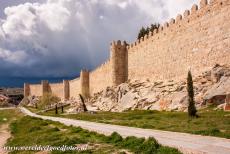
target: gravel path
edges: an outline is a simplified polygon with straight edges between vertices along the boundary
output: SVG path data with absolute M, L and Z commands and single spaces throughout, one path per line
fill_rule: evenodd
M 44 116 L 39 115 L 35 114 L 24 108 L 20 108 L 23 113 L 30 116 L 35 117 L 41 118 L 47 120 L 57 121 L 69 126 L 71 125 L 75 126 L 79 126 L 83 128 L 88 130 L 93 131 L 107 135 L 109 135 L 114 132 L 117 132 L 124 137 L 128 136 L 145 137 L 153 137 L 157 139 L 159 143 L 163 145 L 177 148 L 182 152 L 188 154 L 230 154 L 230 139 L 226 139 L 214 137 L 195 135 L 183 133 L 171 132 L 155 130 L 137 128 L 122 126 L 106 124 L 92 122 L 76 120 L 64 118 Z
M 8 125 L 4 124 L 5 125 L 0 126 L 0 154 L 7 154 L 7 150 L 6 152 L 3 148 L 6 143 L 8 138 L 10 138 L 10 136 L 11 136 L 9 131 L 8 130 Z
M 9 125 L 8 127 L 8 124 L 4 124 L 0 126 L 0 154 L 7 154 L 8 152 L 3 149 L 4 145 L 6 144 L 7 140 L 8 139 L 12 136 L 11 135 L 8 129 Z M 7 108 L 0 108 L 0 110 L 6 110 L 15 109 L 14 107 L 11 107 Z
M 0 110 L 6 110 L 15 109 L 15 107 L 8 107 L 4 108 L 0 108 Z

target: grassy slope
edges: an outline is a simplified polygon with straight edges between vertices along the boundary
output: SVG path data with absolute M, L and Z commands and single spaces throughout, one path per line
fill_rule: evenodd
M 146 140 L 144 139 L 140 139 L 133 137 L 127 137 L 126 139 L 122 139 L 122 138 L 119 134 L 115 133 L 108 137 L 92 132 L 87 131 L 80 128 L 66 126 L 56 122 L 46 121 L 36 118 L 26 116 L 18 120 L 11 124 L 11 129 L 13 137 L 8 142 L 8 146 L 24 146 L 41 145 L 45 145 L 58 146 L 67 145 L 71 146 L 72 145 L 89 143 L 93 145 L 97 144 L 97 147 L 95 147 L 91 150 L 86 151 L 80 153 L 96 153 L 100 154 L 107 153 L 111 153 L 115 152 L 122 153 L 120 149 L 127 149 L 135 153 L 142 153 L 149 154 L 154 152 L 160 154 L 166 154 L 164 153 L 173 154 L 178 154 L 179 152 L 172 148 L 164 147 L 160 145 L 153 139 Z M 61 152 L 51 152 L 55 154 L 66 153 L 64 154 L 71 153 L 76 153 L 75 151 Z M 11 152 L 14 153 L 20 153 L 24 154 L 33 153 L 35 152 L 22 151 L 20 152 Z
M 230 113 L 221 111 L 213 111 L 213 109 L 207 109 L 199 111 L 198 115 L 200 116 L 199 118 L 189 119 L 187 113 L 181 112 L 169 112 L 147 111 L 132 111 L 120 113 L 102 112 L 95 114 L 84 113 L 72 115 L 57 115 L 62 117 L 74 119 L 91 121 L 105 123 L 128 126 L 144 128 L 163 130 L 170 131 L 181 132 L 213 136 L 228 138 L 230 138 Z M 52 112 L 44 113 L 46 115 L 55 116 L 54 111 L 50 111 Z
M 6 110 L 0 110 L 0 127 L 2 124 L 6 124 L 9 123 L 14 119 L 18 118 L 22 116 L 22 113 L 17 110 L 8 109 Z

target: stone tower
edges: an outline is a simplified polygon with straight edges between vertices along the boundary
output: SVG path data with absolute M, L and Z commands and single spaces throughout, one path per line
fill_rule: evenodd
M 80 76 L 81 91 L 82 96 L 85 98 L 91 97 L 90 96 L 89 81 L 89 71 L 87 70 L 82 70 Z
M 49 84 L 48 80 L 43 80 L 41 81 L 42 89 L 42 96 L 43 96 L 49 92 Z
M 24 83 L 24 97 L 28 97 L 30 94 L 30 85 L 28 83 Z
M 64 99 L 68 100 L 70 96 L 70 90 L 69 81 L 67 80 L 63 80 L 63 86 L 64 92 L 63 90 L 64 94 Z
M 128 54 L 127 45 L 125 41 L 122 44 L 120 40 L 116 42 L 113 42 L 111 45 L 111 58 L 110 56 L 112 68 L 111 76 L 112 74 L 112 83 L 115 87 L 116 86 L 125 82 L 128 80 Z

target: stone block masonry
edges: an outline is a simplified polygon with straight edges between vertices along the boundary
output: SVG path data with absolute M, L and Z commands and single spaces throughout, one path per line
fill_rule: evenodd
M 110 58 L 112 63 L 111 68 L 112 81 L 113 85 L 117 86 L 118 85 L 123 83 L 127 81 L 128 77 L 128 60 L 127 43 L 125 42 L 121 43 L 121 41 L 117 41 L 119 42 L 113 42 L 111 45 L 111 58 Z
M 88 98 L 90 96 L 90 92 L 89 87 L 90 89 L 89 84 L 89 71 L 85 70 L 82 70 L 80 75 L 81 87 L 81 93 L 84 98 Z
M 195 76 L 215 65 L 216 63 L 221 64 L 229 64 L 230 56 L 230 0 L 217 0 L 209 2 L 205 0 L 202 0 L 200 4 L 200 8 L 194 4 L 190 11 L 186 10 L 183 17 L 179 14 L 176 19 L 171 19 L 169 23 L 167 22 L 157 31 L 131 44 L 128 50 L 128 67 L 129 79 L 136 79 L 140 80 L 146 78 L 153 80 L 165 80 L 170 79 L 179 80 L 185 78 L 188 70 L 190 68 Z
M 128 80 L 144 80 L 149 79 L 150 81 L 171 79 L 178 80 L 186 78 L 188 69 L 192 70 L 194 76 L 195 76 L 212 67 L 217 63 L 222 65 L 229 64 L 230 60 L 230 0 L 201 0 L 199 5 L 193 5 L 191 9 L 184 11 L 183 15 L 179 14 L 175 19 L 172 19 L 164 24 L 157 30 L 129 45 L 120 41 L 114 42 L 111 44 L 110 51 L 110 58 L 103 64 L 93 71 L 81 75 L 82 77 L 69 81 L 69 93 L 70 97 L 77 97 L 80 93 L 87 96 L 99 92 L 109 86 L 115 86 L 127 81 Z M 31 85 L 25 84 L 25 96 L 30 95 L 41 96 L 44 90 L 40 90 L 43 85 Z M 62 91 L 62 93 L 55 92 L 58 97 L 64 97 L 63 91 L 64 87 L 57 86 L 50 89 L 52 91 Z M 63 90 L 54 90 L 60 88 Z

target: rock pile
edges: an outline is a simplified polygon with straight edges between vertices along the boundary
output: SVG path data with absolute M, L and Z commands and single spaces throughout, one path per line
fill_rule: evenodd
M 28 97 L 24 97 L 22 101 L 20 102 L 20 106 L 37 107 L 36 106 L 39 101 L 39 97 L 34 96 L 30 96 Z
M 90 104 L 97 107 L 100 110 L 105 111 L 120 112 L 130 110 L 139 109 L 149 110 L 153 110 L 180 111 L 187 111 L 187 99 L 186 80 L 182 81 L 175 81 L 171 80 L 167 81 L 157 81 L 153 82 L 147 81 L 140 81 L 136 80 L 134 81 L 129 81 L 120 85 L 116 87 L 108 87 L 104 90 L 96 94 L 89 100 Z M 195 99 L 197 108 L 199 109 L 208 105 L 209 104 L 214 104 L 219 105 L 225 103 L 226 97 L 230 92 L 230 66 L 224 66 L 216 65 L 215 67 L 199 76 L 194 78 L 194 83 Z

